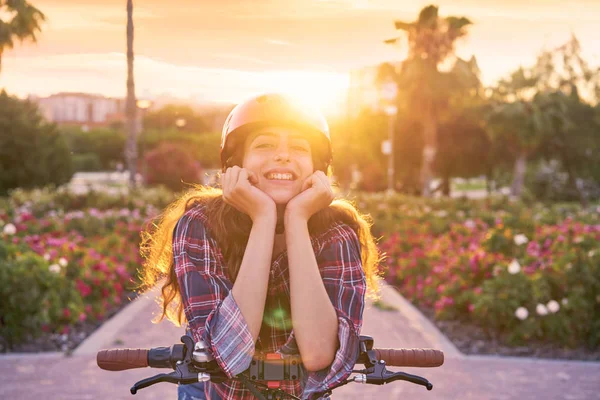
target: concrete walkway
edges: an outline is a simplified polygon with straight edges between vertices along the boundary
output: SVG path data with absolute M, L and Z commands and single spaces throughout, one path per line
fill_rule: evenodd
M 366 308 L 362 333 L 373 336 L 377 347 L 416 347 L 437 348 L 445 351 L 446 361 L 442 368 L 416 369 L 404 368 L 400 370 L 426 377 L 435 386 L 429 393 L 424 387 L 404 382 L 396 382 L 382 386 L 351 384 L 334 391 L 334 399 L 476 399 L 480 400 L 529 399 L 600 400 L 600 363 L 563 361 L 550 361 L 482 356 L 464 356 L 422 315 L 391 287 L 383 288 L 383 303 L 393 307 L 396 311 L 383 311 L 369 302 Z M 141 348 L 172 345 L 178 342 L 183 330 L 167 322 L 152 325 L 151 320 L 158 308 L 151 295 L 147 295 L 133 302 L 91 336 L 69 358 L 57 353 L 37 355 L 14 355 L 0 356 L 0 399 L 42 399 L 46 400 L 91 399 L 176 399 L 176 386 L 164 383 L 142 390 L 133 398 L 128 390 L 136 381 L 162 371 L 146 369 L 125 371 L 116 373 L 100 370 L 96 365 L 95 354 L 102 348 L 120 347 Z M 401 369 L 390 367 L 394 372 Z

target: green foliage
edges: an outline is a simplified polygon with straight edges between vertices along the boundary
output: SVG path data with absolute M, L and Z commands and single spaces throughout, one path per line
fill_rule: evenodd
M 80 128 L 61 128 L 67 140 L 68 145 L 77 163 L 77 167 L 76 171 L 94 171 L 96 166 L 96 161 L 92 161 L 90 158 L 93 153 L 99 164 L 99 168 L 105 170 L 114 169 L 116 164 L 120 162 L 124 163 L 125 134 L 122 131 L 109 129 L 93 129 L 87 132 L 82 131 Z
M 58 185 L 68 182 L 72 175 L 72 166 L 70 153 L 64 138 L 54 125 L 45 123 L 36 106 L 28 101 L 22 101 L 2 91 L 0 95 L 0 195 L 6 194 L 9 190 L 17 187 L 28 188 L 40 187 L 51 184 Z
M 557 203 L 550 206 L 539 203 L 529 204 L 511 201 L 500 197 L 481 200 L 451 199 L 418 199 L 406 196 L 385 196 L 378 194 L 358 194 L 355 200 L 361 211 L 370 213 L 374 221 L 374 234 L 384 236 L 379 245 L 386 255 L 384 267 L 387 281 L 397 286 L 403 295 L 418 305 L 434 309 L 436 318 L 464 320 L 482 327 L 490 336 L 508 344 L 522 345 L 531 339 L 571 347 L 584 346 L 594 349 L 600 346 L 600 237 L 600 221 L 599 204 L 583 207 L 576 203 Z
M 73 155 L 72 159 L 73 163 L 73 169 L 76 171 L 82 171 L 89 172 L 100 171 L 103 169 L 99 158 L 97 154 L 91 153 L 84 154 Z
M 25 206 L 37 217 L 42 217 L 48 213 L 57 212 L 61 210 L 68 211 L 91 209 L 103 210 L 116 209 L 123 209 L 132 210 L 149 206 L 161 209 L 165 207 L 175 199 L 175 194 L 168 189 L 159 187 L 151 188 L 139 188 L 132 191 L 125 191 L 118 193 L 110 193 L 98 191 L 91 191 L 85 194 L 78 194 L 71 192 L 62 186 L 60 189 L 46 188 L 30 190 L 16 189 L 12 191 L 9 198 L 0 198 L 0 205 L 3 199 L 7 207 L 1 209 L 9 210 Z
M 220 168 L 220 140 L 221 132 L 200 133 L 178 132 L 147 131 L 142 134 L 139 141 L 139 150 L 140 154 L 147 154 L 157 148 L 162 144 L 173 144 L 185 148 L 200 164 L 204 168 Z
M 73 282 L 63 279 L 59 273 L 51 272 L 48 263 L 43 258 L 27 248 L 19 247 L 0 240 L 0 295 L 3 300 L 0 304 L 0 336 L 6 341 L 9 348 L 16 343 L 38 336 L 42 330 L 59 329 L 76 321 L 83 309 L 83 304 L 75 289 Z
M 177 105 L 169 104 L 158 110 L 154 110 L 146 112 L 143 121 L 144 128 L 149 130 L 172 131 L 177 130 L 190 133 L 205 132 L 209 129 L 203 118 L 194 111 L 190 106 L 184 105 Z M 176 125 L 179 123 L 181 126 Z
M 30 40 L 34 42 L 38 39 L 36 35 L 41 31 L 41 24 L 47 19 L 43 13 L 28 2 L 24 0 L 18 1 L 4 1 L 0 2 L 0 13 L 3 17 L 0 21 L 0 72 L 1 69 L 2 54 L 8 49 L 12 49 L 16 40 L 22 42 L 26 40 Z

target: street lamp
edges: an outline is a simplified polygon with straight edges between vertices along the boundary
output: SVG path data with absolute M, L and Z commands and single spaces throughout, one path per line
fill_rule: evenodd
M 142 158 L 143 156 L 142 165 L 142 173 L 143 181 L 145 182 L 147 175 L 147 166 L 145 158 L 145 141 L 143 137 L 143 121 L 147 110 L 152 104 L 151 100 L 141 99 L 136 102 L 137 106 L 140 111 L 138 119 L 138 131 L 140 136 L 142 148 Z
M 183 118 L 178 118 L 177 120 L 176 118 L 175 124 L 180 131 L 187 123 L 187 121 Z
M 395 193 L 394 182 L 394 143 L 393 145 L 394 132 L 395 118 L 397 114 L 396 100 L 397 96 L 397 84 L 394 82 L 388 82 L 382 85 L 380 93 L 381 98 L 385 101 L 384 111 L 388 117 L 388 139 L 382 143 L 382 153 L 388 156 L 388 169 L 387 173 L 388 179 L 388 187 L 387 191 L 389 195 Z

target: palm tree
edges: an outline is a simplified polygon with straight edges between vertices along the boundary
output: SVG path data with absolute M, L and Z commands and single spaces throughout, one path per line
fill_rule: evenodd
M 15 43 L 15 39 L 21 42 L 28 40 L 36 42 L 36 33 L 41 32 L 41 24 L 46 18 L 42 12 L 24 0 L 0 0 L 0 15 L 9 15 L 8 21 L 4 20 L 0 17 L 0 72 L 2 64 L 2 56 L 5 49 L 12 49 Z
M 402 64 L 398 79 L 399 93 L 404 93 L 410 115 L 416 116 L 422 123 L 423 142 L 422 161 L 420 178 L 423 196 L 427 197 L 431 195 L 430 183 L 433 176 L 433 166 L 437 149 L 437 134 L 443 104 L 447 103 L 448 92 L 442 89 L 448 84 L 447 78 L 439 70 L 440 64 L 454 57 L 454 46 L 457 39 L 467 34 L 466 27 L 471 25 L 471 21 L 464 17 L 439 17 L 437 6 L 429 5 L 421 10 L 418 19 L 413 22 L 395 21 L 395 27 L 407 34 L 409 48 L 408 57 Z M 402 37 L 398 37 L 384 41 L 388 44 L 398 44 Z
M 134 36 L 133 13 L 133 4 L 132 0 L 127 0 L 127 80 L 126 116 L 126 124 L 128 135 L 125 150 L 125 156 L 129 172 L 129 183 L 130 187 L 135 187 L 137 170 L 137 137 L 138 133 L 137 114 L 137 110 L 134 79 L 134 59 L 133 44 Z

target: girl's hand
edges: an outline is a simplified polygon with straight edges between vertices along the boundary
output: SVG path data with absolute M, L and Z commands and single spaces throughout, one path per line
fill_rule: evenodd
M 255 186 L 258 182 L 258 177 L 252 172 L 238 166 L 227 168 L 227 169 L 221 177 L 221 181 L 223 192 L 223 198 L 226 203 L 234 207 L 241 212 L 245 213 L 251 218 L 253 222 L 262 217 L 269 217 L 276 218 L 276 205 L 272 198 Z
M 330 184 L 329 179 L 323 171 L 316 171 L 303 182 L 302 191 L 287 204 L 285 213 L 287 217 L 298 217 L 306 221 L 317 212 L 329 206 L 335 197 Z

